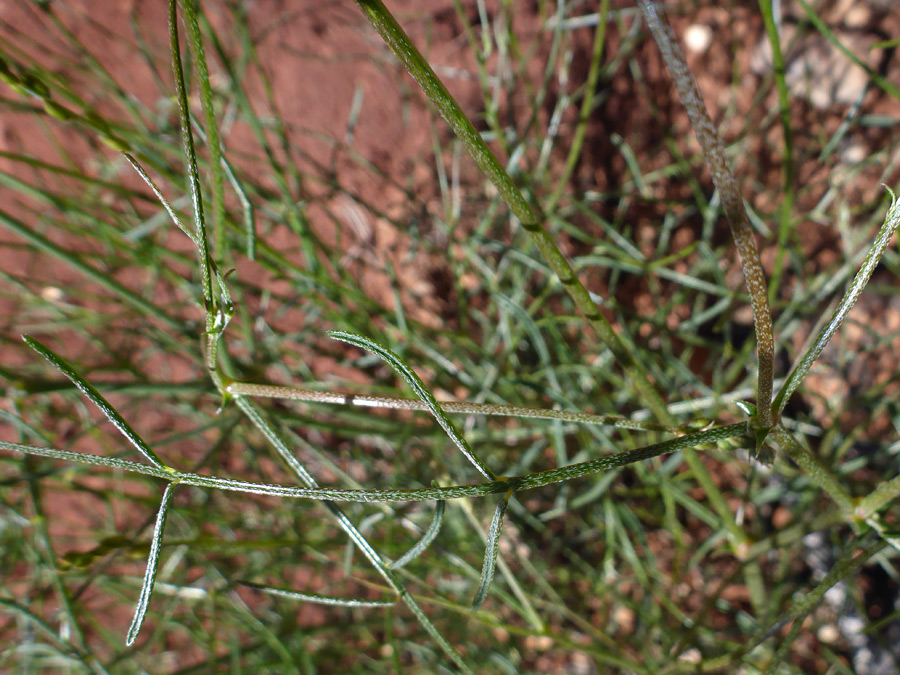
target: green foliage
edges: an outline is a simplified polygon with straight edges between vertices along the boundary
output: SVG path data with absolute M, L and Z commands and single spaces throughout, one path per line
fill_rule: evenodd
M 61 129 L 87 141 L 98 176 L 60 146 L 60 164 L 5 150 L 0 158 L 34 172 L 0 174 L 0 186 L 16 198 L 0 208 L 0 224 L 40 257 L 83 278 L 77 301 L 31 271 L 2 271 L 8 349 L 25 344 L 54 368 L 21 358 L 1 367 L 10 395 L 3 411 L 1 535 L 17 543 L 1 550 L 9 576 L 0 579 L 0 613 L 16 619 L 0 661 L 10 667 L 98 672 L 157 669 L 170 634 L 205 663 L 179 662 L 168 670 L 309 672 L 514 671 L 585 665 L 626 672 L 772 672 L 804 665 L 791 646 L 830 588 L 875 560 L 889 571 L 900 544 L 891 528 L 900 485 L 890 439 L 862 458 L 849 451 L 876 415 L 899 415 L 881 383 L 856 396 L 866 418 L 850 431 L 790 405 L 882 262 L 896 276 L 898 258 L 890 245 L 900 223 L 900 201 L 879 198 L 853 212 L 883 222 L 871 246 L 852 245 L 833 267 L 806 280 L 800 243 L 790 234 L 807 196 L 794 178 L 797 157 L 777 19 L 768 1 L 759 2 L 773 53 L 785 167 L 772 214 L 749 213 L 725 147 L 657 2 L 640 0 L 640 11 L 675 82 L 716 191 L 694 179 L 694 159 L 680 155 L 684 139 L 664 138 L 671 163 L 655 170 L 640 165 L 655 149 L 631 150 L 638 137 L 612 139 L 631 176 L 603 194 L 575 179 L 607 83 L 641 70 L 639 18 L 600 2 L 585 60 L 585 84 L 573 93 L 565 88 L 578 47 L 576 3 L 539 4 L 537 20 L 550 48 L 520 44 L 514 8 L 503 2 L 492 17 L 479 2 L 479 33 L 460 2 L 455 17 L 474 55 L 482 100 L 478 111 L 460 104 L 381 0 L 357 0 L 358 8 L 458 139 L 432 115 L 436 191 L 444 207 L 420 217 L 410 185 L 399 187 L 409 202 L 399 218 L 343 182 L 343 175 L 292 146 L 298 130 L 278 113 L 277 95 L 244 7 L 201 3 L 168 3 L 170 82 L 137 20 L 129 48 L 142 55 L 159 88 L 156 108 L 131 97 L 68 26 L 57 2 L 32 11 L 76 58 L 71 64 L 100 99 L 40 63 L 40 43 L 26 36 L 0 45 L 4 109 L 27 114 L 47 135 Z M 346 223 L 332 213 L 335 194 L 403 234 L 409 261 L 419 253 L 448 268 L 457 307 L 432 322 L 415 310 L 417 291 L 387 257 L 380 266 L 395 302 L 385 304 L 347 264 Z M 797 575 L 805 534 L 827 531 L 837 552 L 831 571 L 815 585 Z M 92 527 L 60 542 L 59 496 L 82 500 Z M 722 206 L 746 280 L 746 293 L 730 287 L 722 268 L 734 251 L 713 234 Z M 88 590 L 136 607 L 130 629 L 97 612 Z M 330 139 L 371 181 L 395 182 L 351 147 L 356 110 L 344 141 Z M 834 298 L 836 306 L 805 350 L 790 342 Z M 366 376 L 368 385 L 354 387 L 317 374 L 323 361 Z M 732 314 L 751 303 L 757 344 L 737 337 Z M 80 391 L 139 453 L 140 463 L 122 457 L 124 446 L 77 396 Z M 775 253 L 774 283 L 768 287 L 757 247 L 760 230 Z M 688 199 L 648 197 L 668 179 L 690 186 Z M 693 241 L 679 250 L 671 244 L 674 230 L 691 220 Z M 410 414 L 370 415 L 369 408 L 429 411 L 438 426 Z M 810 25 L 831 42 L 840 40 L 805 2 Z M 525 71 L 539 56 L 547 59 L 535 86 Z M 634 219 L 652 224 L 655 244 L 643 242 Z M 791 511 L 787 527 L 764 520 L 777 508 Z M 438 391 L 464 391 L 469 400 L 440 403 Z M 775 370 L 780 349 L 797 365 L 784 374 Z M 146 559 L 142 583 L 124 563 Z M 630 303 L 642 292 L 654 305 L 643 313 Z M 560 118 L 575 113 L 569 137 L 559 134 Z M 745 601 L 728 600 L 724 587 L 746 590 Z M 28 604 L 50 584 L 53 602 Z M 708 581 L 688 599 L 683 592 L 697 577 Z M 758 225 L 769 217 L 780 222 L 775 236 Z M 324 214 L 331 235 L 314 226 L 315 213 Z M 236 127 L 256 145 L 231 143 Z M 634 209 L 634 194 L 661 214 Z M 516 425 L 488 423 L 488 416 L 515 418 Z M 305 603 L 328 607 L 310 620 Z M 474 166 L 459 177 L 463 150 Z M 897 90 L 869 71 L 889 96 Z M 617 52 L 605 48 L 615 27 Z M 209 234 L 204 199 L 213 204 Z M 157 511 L 143 523 L 130 514 Z

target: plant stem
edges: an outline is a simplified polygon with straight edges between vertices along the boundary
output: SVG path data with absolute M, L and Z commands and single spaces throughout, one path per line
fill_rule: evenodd
M 458 104 L 391 14 L 380 0 L 355 0 L 361 10 L 460 139 L 477 165 L 493 184 L 568 292 L 576 306 L 589 321 L 599 336 L 633 380 L 636 389 L 660 421 L 665 424 L 671 424 L 671 418 L 659 394 L 642 365 L 635 359 L 591 298 L 590 294 L 542 225 L 543 217 L 536 206 L 531 205 L 493 154 Z
M 747 288 L 750 295 L 756 333 L 759 365 L 757 388 L 757 412 L 761 426 L 767 428 L 773 426 L 772 397 L 774 373 L 774 336 L 765 275 L 760 262 L 753 230 L 745 209 L 742 198 L 721 140 L 703 102 L 702 96 L 689 70 L 685 59 L 657 5 L 653 0 L 638 0 L 641 12 L 655 39 L 687 112 L 696 136 L 700 143 L 715 186 L 720 196 L 740 258 Z
M 347 394 L 336 392 L 305 389 L 297 387 L 239 382 L 229 382 L 225 388 L 226 392 L 234 395 L 260 397 L 324 403 L 405 410 L 428 411 L 427 405 L 420 399 L 363 394 Z M 446 412 L 450 413 L 504 416 L 538 419 L 551 419 L 604 426 L 641 430 L 684 432 L 690 430 L 685 427 L 675 427 L 643 422 L 616 416 L 588 414 L 576 411 L 538 408 L 500 404 L 477 403 L 466 401 L 440 401 L 439 405 Z
M 808 477 L 821 488 L 829 494 L 846 516 L 855 511 L 855 501 L 837 479 L 808 448 L 796 440 L 793 436 L 780 422 L 772 431 L 770 436 L 786 453 L 790 458 L 800 466 Z
M 303 467 L 299 466 L 300 475 L 309 477 L 304 482 L 311 487 L 296 487 L 235 480 L 178 471 L 169 467 L 156 467 L 116 458 L 4 442 L 0 442 L 0 448 L 18 452 L 85 464 L 101 465 L 152 476 L 174 483 L 217 489 L 290 498 L 331 501 L 365 502 L 402 502 L 456 499 L 532 489 L 566 481 L 691 447 L 746 435 L 747 423 L 739 423 L 699 432 L 663 442 L 588 461 L 517 477 L 513 477 L 476 484 L 408 489 L 353 489 L 320 487 Z M 254 417 L 264 424 L 262 429 L 270 429 L 255 410 L 245 410 L 254 422 Z M 244 402 L 249 407 L 249 402 L 239 398 L 238 403 Z M 379 568 L 384 568 L 378 556 Z

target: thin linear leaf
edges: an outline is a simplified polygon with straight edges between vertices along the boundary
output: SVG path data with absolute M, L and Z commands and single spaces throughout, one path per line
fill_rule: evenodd
M 886 92 L 900 102 L 900 89 L 866 64 L 850 50 L 846 47 L 822 19 L 818 16 L 813 8 L 804 0 L 798 0 L 808 18 L 818 31 L 848 59 L 864 71 L 868 77 Z
M 190 121 L 190 113 L 181 58 L 177 24 L 177 0 L 169 0 L 168 15 L 171 58 L 180 115 L 180 123 L 183 151 L 186 162 L 192 202 L 197 246 L 200 266 L 206 327 L 204 349 L 207 366 L 211 371 L 217 368 L 217 350 L 219 338 L 233 313 L 233 306 L 223 284 L 220 288 L 223 298 L 220 306 L 213 294 L 212 283 L 212 274 L 213 264 L 209 249 L 196 155 Z
M 384 564 L 382 558 L 346 514 L 333 501 L 329 500 L 322 503 L 341 528 L 376 571 L 394 591 L 400 594 L 401 599 L 413 613 L 424 629 L 432 636 L 448 658 L 452 661 L 465 673 L 473 672 L 458 651 L 443 637 L 406 588 L 395 572 Z M 314 490 L 319 485 L 306 468 L 290 451 L 280 437 L 251 401 L 241 396 L 235 396 L 235 403 L 267 439 L 278 455 L 302 482 Z M 224 389 L 221 378 L 214 374 L 214 379 L 221 392 Z
M 156 318 L 169 328 L 179 333 L 185 333 L 183 324 L 136 293 L 118 283 L 107 274 L 103 273 L 87 264 L 71 253 L 38 233 L 23 223 L 4 212 L 0 211 L 0 224 L 21 237 L 37 249 L 62 261 L 99 285 L 120 298 L 123 302 L 139 311 Z
M 848 287 L 841 301 L 826 325 L 822 329 L 812 345 L 798 362 L 790 374 L 776 397 L 773 405 L 777 416 L 781 414 L 791 396 L 796 390 L 852 308 L 865 287 L 878 264 L 892 237 L 900 224 L 900 202 L 891 191 L 892 202 L 882 226 L 858 273 Z
M 0 598 L 0 610 L 13 615 L 33 629 L 33 633 L 39 634 L 46 638 L 57 647 L 83 659 L 87 654 L 83 649 L 76 645 L 63 639 L 60 635 L 59 629 L 48 624 L 45 619 L 35 614 L 31 608 L 6 598 Z
M 771 437 L 797 465 L 801 467 L 808 478 L 825 491 L 826 491 L 846 515 L 854 512 L 856 504 L 851 495 L 838 479 L 820 460 L 812 451 L 793 437 L 793 435 L 780 423 L 771 430 Z
M 26 335 L 21 338 L 28 346 L 47 360 L 73 383 L 104 415 L 147 459 L 154 466 L 164 470 L 168 468 L 158 457 L 150 447 L 107 400 L 63 358 L 36 340 Z
M 195 0 L 182 0 L 182 5 L 191 42 L 200 88 L 200 98 L 206 124 L 206 144 L 209 151 L 210 169 L 212 174 L 215 227 L 215 237 L 216 251 L 221 258 L 225 243 L 225 222 L 224 185 L 221 162 L 222 155 L 210 83 L 205 51 L 198 21 Z
M 774 675 L 803 626 L 805 619 L 821 601 L 827 591 L 849 574 L 859 569 L 889 544 L 885 541 L 879 539 L 866 547 L 856 556 L 859 540 L 850 543 L 844 550 L 832 568 L 815 588 L 794 604 L 788 612 L 764 631 L 759 637 L 750 643 L 755 645 L 772 636 L 790 621 L 794 622 L 790 632 L 782 641 L 765 675 Z
M 139 162 L 127 152 L 122 154 L 152 191 L 169 215 L 174 224 L 191 239 L 195 246 L 200 246 L 200 241 L 197 235 L 185 226 L 165 196 Z M 233 312 L 233 305 L 225 279 L 212 259 L 210 263 L 218 284 L 223 313 Z
M 365 337 L 342 331 L 329 331 L 329 336 L 333 338 L 356 346 L 376 354 L 386 362 L 405 380 L 424 403 L 443 429 L 471 463 L 488 479 L 493 479 L 497 477 L 474 452 L 465 439 L 457 430 L 452 422 L 442 409 L 440 405 L 415 372 L 400 359 L 397 355 L 387 348 Z
M 389 566 L 392 569 L 400 569 L 424 552 L 436 537 L 440 530 L 445 507 L 445 501 L 439 499 L 436 504 L 433 519 L 427 530 L 421 538 L 404 555 L 392 562 Z
M 174 483 L 169 483 L 165 489 L 157 516 L 150 548 L 147 565 L 140 594 L 132 623 L 127 633 L 126 645 L 131 647 L 140 632 L 148 607 L 156 577 L 163 534 L 168 513 L 174 491 Z
M 254 208 L 232 166 L 225 155 L 224 150 L 220 148 L 222 167 L 241 206 L 244 221 L 246 242 L 246 255 L 251 260 L 255 260 L 256 242 L 255 213 Z M 192 114 L 191 120 L 197 134 L 206 144 L 207 140 L 206 134 Z
M 587 130 L 587 125 L 594 107 L 595 92 L 599 80 L 603 50 L 605 43 L 606 31 L 609 15 L 609 0 L 602 0 L 597 19 L 597 23 L 593 39 L 593 47 L 590 65 L 584 88 L 583 97 L 578 117 L 578 122 L 574 132 L 563 170 L 557 181 L 554 189 L 544 206 L 546 212 L 552 212 L 559 201 L 572 176 L 580 158 Z
M 125 158 L 151 190 L 167 212 L 173 222 L 195 245 L 199 244 L 196 234 L 186 227 L 178 216 L 169 202 L 149 175 L 135 158 L 129 152 L 122 153 Z
M 348 598 L 342 598 L 302 592 L 278 587 L 272 587 L 251 582 L 239 581 L 241 585 L 258 590 L 269 595 L 319 604 L 339 607 L 358 608 L 383 607 L 394 606 L 397 602 L 397 598 L 389 600 L 364 600 Z
M 481 575 L 481 582 L 473 602 L 472 609 L 477 611 L 484 601 L 493 579 L 499 548 L 499 540 L 502 529 L 503 520 L 511 493 L 507 493 L 497 506 L 489 530 L 486 545 L 484 560 Z
M 758 0 L 768 40 L 772 53 L 772 58 L 784 144 L 784 154 L 782 160 L 782 172 L 783 180 L 779 221 L 777 250 L 773 273 L 770 281 L 769 298 L 773 302 L 778 291 L 784 269 L 783 260 L 788 251 L 788 238 L 791 227 L 791 212 L 795 198 L 793 149 L 794 145 L 794 136 L 790 112 L 790 96 L 786 80 L 786 66 L 780 43 L 780 37 L 774 14 L 773 0 Z

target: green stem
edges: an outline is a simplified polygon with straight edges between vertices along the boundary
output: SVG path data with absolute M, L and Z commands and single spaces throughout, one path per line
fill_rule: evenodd
M 598 21 L 595 31 L 591 64 L 584 87 L 584 92 L 577 125 L 574 132 L 572 141 L 563 171 L 557 182 L 556 187 L 544 206 L 545 212 L 552 212 L 559 201 L 565 188 L 569 181 L 578 162 L 586 134 L 587 123 L 593 110 L 595 92 L 599 79 L 602 54 L 605 43 L 606 29 L 609 18 L 609 0 L 602 0 L 598 16 Z
M 201 95 L 200 97 L 206 125 L 206 143 L 209 151 L 210 169 L 212 175 L 215 224 L 215 249 L 220 257 L 224 254 L 225 232 L 224 179 L 223 181 L 221 148 L 212 97 L 212 93 L 204 47 L 197 16 L 196 0 L 181 0 L 198 75 Z
M 770 438 L 781 446 L 781 447 L 792 460 L 800 466 L 808 478 L 829 494 L 846 516 L 855 511 L 855 504 L 854 500 L 833 474 L 829 471 L 811 451 L 795 439 L 785 427 L 780 423 L 771 430 Z
M 204 351 L 208 368 L 212 369 L 216 368 L 215 347 L 217 341 L 215 335 L 216 328 L 215 321 L 219 311 L 212 292 L 212 263 L 209 250 L 196 156 L 191 130 L 189 108 L 182 64 L 177 25 L 176 0 L 169 0 L 168 12 L 170 47 L 180 118 L 182 145 L 187 166 L 193 209 L 196 243 L 200 260 L 200 268 L 206 320 L 206 333 L 203 337 Z
M 778 290 L 783 270 L 783 263 L 787 250 L 787 242 L 790 229 L 790 217 L 794 199 L 793 132 L 790 114 L 790 98 L 785 78 L 786 68 L 774 15 L 772 0 L 758 0 L 768 38 L 772 51 L 775 80 L 779 103 L 779 111 L 784 141 L 782 202 L 780 210 L 776 259 L 771 280 L 769 298 L 771 303 Z
M 857 506 L 856 515 L 863 519 L 868 519 L 884 507 L 895 500 L 900 496 L 900 474 L 891 479 L 880 484 L 876 489 L 860 500 Z
M 100 465 L 152 476 L 174 483 L 253 494 L 262 494 L 279 497 L 328 501 L 375 502 L 383 503 L 457 499 L 533 489 L 620 467 L 632 463 L 704 444 L 745 436 L 748 429 L 745 422 L 703 431 L 625 452 L 563 467 L 521 476 L 476 484 L 408 489 L 353 489 L 320 487 L 301 466 L 300 475 L 309 477 L 305 482 L 312 487 L 296 487 L 235 480 L 184 472 L 167 467 L 156 467 L 120 459 L 0 441 L 0 449 L 48 457 L 76 463 Z M 372 550 L 381 572 L 387 572 L 377 553 Z

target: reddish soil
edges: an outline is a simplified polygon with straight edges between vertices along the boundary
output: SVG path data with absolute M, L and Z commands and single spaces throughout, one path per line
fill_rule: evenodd
M 378 304 L 391 308 L 394 298 L 386 262 L 398 270 L 408 315 L 430 326 L 454 320 L 455 300 L 446 287 L 448 259 L 413 248 L 400 222 L 428 223 L 424 215 L 443 211 L 431 138 L 450 136 L 351 3 L 262 1 L 255 4 L 248 20 L 273 86 L 275 107 L 290 131 L 291 151 L 302 171 L 322 179 L 306 183 L 313 229 L 346 251 L 345 262 Z M 728 143 L 749 136 L 735 165 L 749 204 L 762 214 L 775 213 L 781 200 L 783 140 L 774 90 L 759 95 L 762 78 L 753 71 L 754 54 L 764 34 L 756 0 L 730 2 L 727 7 L 712 2 L 678 3 L 670 17 L 677 35 L 708 26 L 713 37 L 709 45 L 687 53 L 711 113 Z M 857 109 L 874 123 L 852 128 L 828 159 L 819 161 L 822 139 L 835 135 L 850 107 L 840 102 L 821 108 L 796 93 L 790 112 L 795 138 L 796 213 L 811 213 L 824 197 L 847 204 L 853 217 L 867 215 L 882 192 L 881 184 L 895 185 L 900 178 L 896 151 L 900 127 L 875 125 L 877 118 L 900 118 L 898 102 L 871 85 Z M 680 153 L 693 157 L 698 150 L 655 45 L 647 40 L 636 49 L 645 81 L 636 84 L 626 63 L 601 82 L 605 100 L 590 120 L 585 149 L 569 190 L 620 191 L 630 180 L 628 165 L 612 134 L 618 134 L 646 172 L 673 162 L 664 140 L 673 135 Z M 164 81 L 169 82 L 164 2 L 71 0 L 54 6 L 65 24 L 93 53 L 123 90 L 152 108 L 162 97 L 152 71 L 127 42 L 132 16 L 144 28 Z M 823 424 L 832 424 L 841 400 L 875 384 L 884 385 L 884 396 L 896 396 L 900 353 L 900 306 L 886 294 L 869 296 L 854 311 L 840 349 L 865 351 L 864 357 L 850 366 L 841 362 L 836 347 L 810 382 L 806 402 Z M 482 96 L 473 73 L 477 67 L 450 2 L 390 2 L 390 7 L 465 108 L 474 118 L 481 115 Z M 93 160 L 99 150 L 112 160 L 114 154 L 62 124 L 51 127 L 56 146 L 42 130 L 44 121 L 33 114 L 4 112 L 0 119 L 0 151 L 24 153 L 49 162 L 67 161 L 58 148 L 65 147 L 84 173 L 99 176 L 105 169 Z M 112 115 L 122 114 L 109 101 L 93 95 L 81 73 L 65 64 L 35 3 L 0 3 L 0 40 L 27 36 L 42 46 L 33 52 L 47 68 L 83 84 L 82 95 Z M 59 289 L 71 299 L 96 289 L 74 272 L 21 245 L 21 241 L 0 228 L 0 270 L 13 277 L 29 277 L 35 289 Z M 850 21 L 846 2 L 832 0 L 823 11 L 834 27 L 867 45 L 900 34 L 900 9 L 888 3 L 854 3 L 870 7 L 867 20 Z M 628 215 L 649 252 L 669 201 L 689 198 L 693 186 L 685 177 L 655 183 L 635 198 Z M 802 245 L 809 276 L 831 265 L 844 238 L 833 222 L 811 216 L 798 222 L 791 237 Z M 575 91 L 587 74 L 593 28 L 579 28 L 567 86 L 553 83 L 538 123 L 546 125 L 560 95 Z M 9 291 L 0 298 L 6 343 L 0 347 L 0 361 L 6 368 L 34 362 L 34 356 L 19 347 L 17 317 L 23 304 Z M 68 503 L 47 494 L 47 509 L 73 540 L 99 529 Z M 618 300 L 641 313 L 656 302 L 645 282 L 635 278 L 621 286 Z M 623 13 L 620 25 L 610 27 L 605 60 L 610 62 L 628 38 L 630 1 L 612 2 Z M 236 126 L 225 140 L 230 156 L 260 153 L 248 127 Z M 145 364 L 174 381 L 203 375 L 196 363 Z M 35 223 L 19 194 L 0 187 L 0 202 L 8 213 Z M 523 3 L 517 30 L 526 44 L 541 31 L 530 3 Z M 888 82 L 900 83 L 900 61 L 887 52 L 875 66 Z M 701 225 L 694 218 L 674 232 L 672 250 L 689 246 Z M 243 260 L 237 274 L 277 289 L 282 280 L 266 280 L 260 266 Z M 151 434 L 176 424 L 143 411 L 134 421 Z M 502 101 L 499 116 L 522 128 L 516 100 Z M 335 361 L 317 355 L 309 367 L 319 376 L 335 371 Z M 230 19 L 213 3 L 204 3 L 214 26 L 225 27 Z M 577 120 L 571 108 L 561 119 L 560 137 L 569 138 Z M 328 213 L 334 213 L 352 235 L 338 241 Z M 593 292 L 605 292 L 605 280 L 588 272 L 584 279 Z M 117 279 L 136 289 L 147 281 L 119 270 Z M 536 57 L 526 77 L 538 84 L 544 63 Z M 97 351 L 89 341 L 74 336 L 69 350 Z M 0 156 L 0 171 L 16 175 L 23 167 Z M 786 299 L 799 278 L 789 272 L 779 296 Z M 562 236 L 561 246 L 568 254 L 580 253 L 578 241 Z M 774 239 L 761 252 L 770 273 L 774 262 Z M 550 160 L 551 172 L 561 169 L 567 142 Z M 469 162 L 463 162 L 461 181 L 479 181 Z M 290 232 L 273 231 L 269 238 L 294 246 Z M 88 254 L 81 239 L 70 238 L 59 243 Z M 561 665 L 542 654 L 538 668 L 549 670 Z M 375 207 L 384 217 L 373 217 L 351 195 Z M 736 287 L 740 282 L 736 259 L 727 270 Z M 115 179 L 138 186 L 138 179 L 123 171 Z M 707 171 L 698 169 L 703 190 L 711 192 Z M 875 283 L 896 284 L 896 278 L 884 271 Z M 438 241 L 439 233 L 425 232 L 454 253 L 453 241 Z M 458 234 L 463 237 L 473 226 L 463 218 Z M 174 235 L 173 245 L 188 251 L 183 237 Z M 468 3 L 471 21 L 478 21 L 474 3 Z M 0 438 L 13 440 L 12 431 L 3 427 Z M 797 332 L 798 346 L 812 326 Z M 261 92 L 262 83 L 251 80 L 249 88 Z M 13 629 L 0 620 L 0 635 Z M 452 156 L 436 158 L 450 168 Z M 549 50 L 549 31 L 540 52 Z M 0 86 L 4 98 L 16 96 Z M 96 607 L 107 613 L 106 599 Z M 294 579 L 298 587 L 311 580 Z

